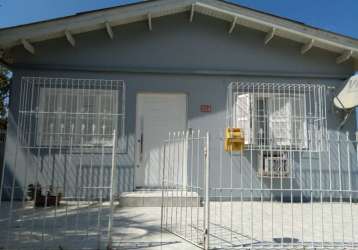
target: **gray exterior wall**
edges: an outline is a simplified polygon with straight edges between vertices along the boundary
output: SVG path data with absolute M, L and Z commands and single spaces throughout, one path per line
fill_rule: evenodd
M 5 160 L 7 168 L 5 179 L 8 183 L 15 172 L 17 184 L 23 185 L 26 166 L 25 152 L 19 152 L 17 166 L 15 171 L 16 137 L 20 83 L 22 76 L 64 77 L 79 78 L 118 79 L 126 81 L 126 134 L 127 148 L 126 153 L 120 155 L 118 166 L 119 171 L 117 183 L 118 192 L 133 190 L 136 96 L 137 92 L 184 92 L 188 94 L 188 128 L 207 130 L 215 134 L 225 129 L 226 93 L 228 84 L 232 81 L 295 83 L 316 83 L 337 87 L 329 94 L 327 107 L 328 115 L 328 130 L 336 131 L 341 120 L 332 110 L 331 102 L 332 98 L 342 85 L 344 79 L 353 73 L 353 64 L 349 61 L 339 65 L 335 64 L 336 55 L 319 49 L 314 48 L 304 55 L 300 54 L 301 44 L 275 37 L 268 45 L 264 45 L 264 33 L 238 26 L 232 35 L 226 34 L 230 24 L 223 21 L 196 14 L 193 23 L 189 23 L 187 14 L 179 14 L 153 20 L 153 31 L 149 32 L 145 22 L 141 22 L 113 28 L 115 36 L 111 41 L 104 30 L 76 35 L 76 47 L 74 48 L 63 38 L 35 44 L 36 54 L 31 56 L 21 47 L 14 48 L 13 53 L 15 59 L 14 78 L 11 93 L 8 133 Z M 354 114 L 341 132 L 349 131 L 353 134 L 355 130 Z M 200 104 L 210 104 L 213 109 L 211 113 L 200 113 Z M 246 180 L 250 180 L 250 166 L 247 162 L 244 173 Z M 215 152 L 222 150 L 222 146 L 218 143 L 211 148 Z M 239 169 L 235 167 L 234 179 L 239 179 Z M 76 173 L 75 168 L 68 167 L 75 177 Z M 355 173 L 357 175 L 357 164 L 353 164 Z M 216 176 L 214 167 L 212 176 Z M 258 181 L 255 173 L 254 180 Z M 54 161 L 61 162 L 61 158 Z M 225 178 L 230 179 L 229 174 Z

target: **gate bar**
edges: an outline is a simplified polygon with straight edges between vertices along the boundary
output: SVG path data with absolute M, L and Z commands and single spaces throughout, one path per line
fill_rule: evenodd
M 115 156 L 116 154 L 116 131 L 114 128 L 113 133 L 113 139 L 112 158 L 111 174 L 110 193 L 110 210 L 108 226 L 108 245 L 107 249 L 109 250 L 112 249 L 112 240 L 113 220 L 113 201 L 114 179 L 116 160 Z
M 210 220 L 209 222 L 210 216 L 210 204 L 209 195 L 210 177 L 209 150 L 209 144 L 210 140 L 209 133 L 208 131 L 206 134 L 206 139 L 205 158 L 205 213 L 205 217 L 204 240 L 204 249 L 207 250 L 209 249 L 209 241 L 210 241 L 209 237 L 210 231 L 209 232 L 210 226 L 209 227 Z

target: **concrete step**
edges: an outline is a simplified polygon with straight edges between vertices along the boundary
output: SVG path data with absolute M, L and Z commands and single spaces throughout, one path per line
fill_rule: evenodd
M 142 191 L 129 192 L 125 192 L 120 194 L 119 199 L 119 205 L 122 207 L 162 207 L 162 190 L 140 190 Z M 183 191 L 170 190 L 166 190 L 165 193 L 164 204 L 167 208 L 172 206 L 177 207 L 183 206 L 184 207 L 197 207 L 201 205 L 200 199 L 199 195 L 195 192 Z

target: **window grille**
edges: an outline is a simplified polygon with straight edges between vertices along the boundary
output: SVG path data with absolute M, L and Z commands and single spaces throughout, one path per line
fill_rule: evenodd
M 90 146 L 97 145 L 112 145 L 113 129 L 119 131 L 119 136 L 124 135 L 124 121 L 125 105 L 124 107 L 125 89 L 124 82 L 117 80 L 56 78 L 27 77 L 23 77 L 20 96 L 19 121 L 21 122 L 20 133 L 21 144 L 42 147 L 50 146 L 53 147 L 60 147 L 86 145 Z
M 228 93 L 227 124 L 229 127 L 240 128 L 244 131 L 246 147 L 254 149 L 271 150 L 277 149 L 280 150 L 318 150 L 326 132 L 326 88 L 324 85 L 304 84 L 287 84 L 265 83 L 242 83 L 236 82 L 230 84 Z

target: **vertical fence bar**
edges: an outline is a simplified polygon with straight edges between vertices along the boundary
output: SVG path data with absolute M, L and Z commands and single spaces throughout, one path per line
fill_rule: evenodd
M 349 193 L 349 206 L 350 210 L 351 226 L 351 233 L 352 239 L 351 244 L 352 250 L 354 247 L 354 238 L 355 240 L 354 233 L 354 220 L 352 204 L 352 190 L 351 171 L 351 167 L 350 148 L 350 143 L 349 134 L 350 133 L 346 132 L 347 155 L 348 165 L 348 189 L 347 189 Z
M 210 139 L 209 132 L 206 133 L 205 152 L 205 211 L 206 211 L 204 216 L 206 229 L 205 227 L 204 232 L 204 249 L 207 250 L 209 249 L 210 237 L 210 199 L 209 194 L 210 196 L 210 189 L 209 191 L 210 185 L 210 158 L 209 154 L 210 148 Z
M 321 237 L 321 246 L 323 249 L 325 240 L 324 220 L 324 213 L 323 194 L 323 188 L 322 169 L 322 154 L 321 149 L 318 153 L 318 157 L 319 157 L 318 161 L 319 169 L 319 188 L 320 192 L 319 193 L 320 197 L 321 215 Z M 320 148 L 323 148 L 323 145 L 322 136 L 320 136 Z
M 341 217 L 342 235 L 343 245 L 345 241 L 345 237 L 344 218 L 344 211 L 343 196 L 343 192 L 342 173 L 342 161 L 341 150 L 340 131 L 337 131 L 336 136 L 337 147 L 338 161 L 338 166 L 339 176 L 338 174 L 339 182 L 339 194 L 340 199 L 339 201 L 340 203 Z
M 112 249 L 113 240 L 112 238 L 113 226 L 114 200 L 114 192 L 115 184 L 114 179 L 115 175 L 116 163 L 116 142 L 117 144 L 116 137 L 116 131 L 114 128 L 113 133 L 113 142 L 112 151 L 111 170 L 110 190 L 110 208 L 109 212 L 108 231 L 108 247 L 107 247 L 109 250 Z
M 311 228 L 312 226 L 311 232 L 312 236 L 311 247 L 314 248 L 315 246 L 315 239 L 314 222 L 314 212 L 313 195 L 313 180 L 312 163 L 312 153 L 310 150 L 309 155 L 309 166 L 310 184 L 310 192 L 311 218 Z M 312 131 L 310 131 L 310 137 L 312 140 Z
M 162 163 L 162 183 L 161 181 L 162 188 L 162 192 L 161 196 L 162 201 L 161 208 L 161 222 L 160 226 L 161 230 L 161 234 L 163 231 L 164 220 L 165 214 L 165 194 L 165 190 L 166 186 L 165 182 L 166 166 L 166 160 L 165 162 L 166 156 L 166 152 L 167 144 L 168 143 L 164 142 L 162 150 L 162 154 L 163 156 L 161 163 Z
M 187 229 L 188 211 L 188 190 L 190 190 L 190 187 L 188 187 L 188 176 L 189 154 L 188 147 L 189 135 L 189 131 L 186 131 L 185 140 L 184 150 L 185 160 L 184 166 L 185 170 L 185 192 L 185 223 L 184 221 L 185 229 L 185 236 L 187 239 Z M 189 184 L 190 186 L 190 181 Z
M 181 169 L 180 168 L 180 147 L 181 135 L 181 131 L 178 131 L 177 134 L 177 139 L 175 144 L 176 150 L 176 156 L 177 158 L 175 162 L 174 161 L 174 166 L 177 168 L 175 184 L 176 193 L 175 211 L 175 229 L 177 232 L 178 228 L 178 209 L 180 197 L 178 200 L 179 194 L 180 193 L 179 191 L 180 187 L 179 182 L 179 174 Z
M 355 150 L 356 158 L 355 156 L 356 164 L 358 164 L 358 133 L 357 131 L 355 132 L 354 143 Z M 356 229 L 354 226 L 354 219 L 356 216 L 355 214 L 352 219 L 352 228 L 353 232 L 352 243 L 353 241 L 352 247 L 354 248 L 356 244 L 357 244 L 355 240 L 356 240 L 356 235 L 354 234 Z M 357 198 L 358 190 L 355 190 L 355 194 L 354 192 L 355 197 L 355 201 L 356 205 L 355 208 L 357 211 L 357 202 L 358 204 Z M 351 185 L 351 196 L 353 191 Z
M 199 183 L 200 177 L 200 130 L 198 130 L 197 133 L 197 140 L 196 151 L 197 149 L 196 158 L 197 156 L 196 163 L 196 184 L 197 188 L 196 189 L 198 194 L 200 194 L 200 181 Z M 199 242 L 199 229 L 200 231 L 199 224 L 199 217 L 200 215 L 199 206 L 197 206 L 196 213 L 196 234 L 197 242 Z
M 16 147 L 14 159 L 13 178 L 12 177 L 11 189 L 9 213 L 9 216 L 7 226 L 7 230 L 6 235 L 7 233 L 5 248 L 7 250 L 9 246 L 10 237 L 10 233 L 13 231 L 11 229 L 12 225 L 13 207 L 15 192 L 15 188 L 17 168 L 17 164 L 19 141 L 19 131 L 17 131 L 16 140 Z
M 220 150 L 219 157 L 219 185 L 220 199 L 216 201 L 220 202 L 219 203 L 219 225 L 223 225 L 223 194 L 224 196 L 223 191 L 223 150 L 218 149 Z M 224 142 L 223 139 L 220 134 L 220 138 L 219 139 L 221 144 Z M 218 246 L 221 247 L 221 245 Z
M 230 159 L 230 241 L 232 245 L 233 235 L 233 154 L 231 150 L 229 155 Z M 232 132 L 230 132 L 230 137 L 232 137 Z M 241 205 L 243 204 L 241 201 Z M 242 195 L 242 190 L 241 193 Z M 241 222 L 242 224 L 242 219 Z M 226 134 L 225 136 L 227 136 Z M 241 183 L 240 184 L 241 186 Z
M 104 159 L 105 149 L 104 145 L 105 141 L 105 125 L 101 126 L 98 123 L 99 127 L 98 137 L 101 139 L 102 143 L 101 148 L 100 167 L 99 180 L 98 184 L 100 185 L 98 214 L 97 221 L 97 246 L 99 250 L 101 247 L 101 219 L 102 215 L 103 199 L 103 192 L 105 187 L 104 176 Z M 100 128 L 102 128 L 102 133 L 100 133 Z M 102 135 L 102 138 L 99 137 Z
M 176 190 L 175 173 L 175 151 L 176 153 L 175 148 L 176 150 L 175 144 L 177 140 L 176 139 L 176 133 L 174 132 L 172 136 L 172 140 L 171 141 L 173 142 L 172 147 L 173 152 L 172 154 L 171 164 L 172 171 L 171 178 L 172 187 L 171 198 L 171 206 L 170 213 L 171 211 L 170 224 L 170 230 L 173 231 L 174 226 L 173 228 L 174 207 L 175 203 L 174 202 L 174 191 Z
M 179 216 L 179 230 L 182 235 L 183 233 L 182 229 L 183 215 L 183 203 L 182 198 L 183 200 L 184 179 L 184 156 L 185 158 L 184 151 L 184 146 L 185 142 L 184 137 L 185 132 L 183 131 L 180 132 L 179 152 L 180 152 L 178 156 L 179 157 L 178 162 L 179 167 L 180 165 L 180 175 L 177 176 L 181 176 L 181 179 L 179 179 L 178 186 L 180 190 L 180 197 L 179 202 L 180 200 L 179 207 L 180 211 Z
M 173 170 L 171 159 L 172 155 L 171 151 L 172 147 L 171 142 L 171 138 L 172 136 L 170 132 L 169 131 L 168 142 L 168 160 L 167 158 L 168 171 L 166 183 L 168 191 L 167 192 L 167 197 L 166 197 L 168 204 L 167 202 L 166 217 L 166 229 L 169 229 L 168 223 L 170 223 L 170 228 L 172 228 L 171 222 L 172 221 L 168 219 L 171 219 L 172 217 L 169 218 L 169 211 L 171 216 L 172 214 L 173 200 L 172 196 L 171 196 L 173 192 L 171 184 L 171 178 Z M 169 198 L 171 198 L 170 200 L 170 204 L 169 202 Z
M 192 199 L 191 197 L 190 216 L 190 240 L 193 241 L 193 205 L 196 204 L 197 200 L 196 201 L 197 197 L 194 196 L 193 182 L 194 176 L 193 174 L 194 172 L 194 133 L 193 131 L 190 131 L 190 142 L 191 149 L 189 165 L 190 169 L 190 192 Z
M 327 134 L 328 146 L 327 144 L 328 156 L 329 182 L 329 199 L 330 205 L 331 221 L 332 239 L 333 244 L 332 245 L 333 249 L 335 246 L 335 235 L 334 216 L 334 207 L 333 200 L 332 173 L 331 154 L 331 145 L 330 134 Z

